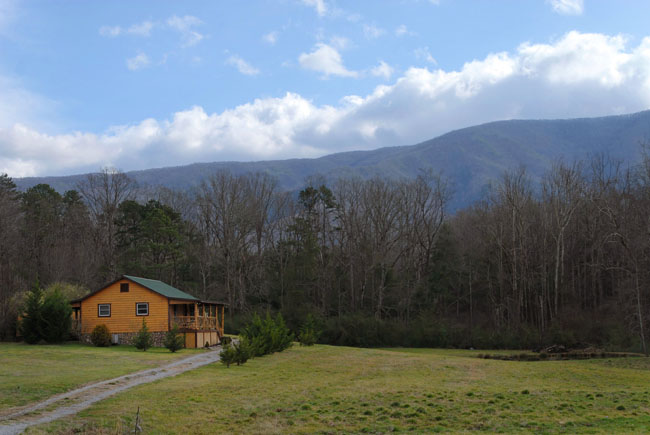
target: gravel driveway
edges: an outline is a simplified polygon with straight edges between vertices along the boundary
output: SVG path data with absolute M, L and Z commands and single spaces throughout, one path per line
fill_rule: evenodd
M 31 426 L 50 422 L 66 416 L 73 415 L 99 401 L 130 388 L 182 373 L 218 361 L 220 348 L 195 355 L 162 366 L 87 385 L 52 397 L 44 401 L 24 407 L 9 414 L 0 416 L 0 435 L 17 434 Z

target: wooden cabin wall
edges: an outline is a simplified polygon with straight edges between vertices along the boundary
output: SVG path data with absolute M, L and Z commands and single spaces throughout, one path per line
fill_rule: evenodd
M 168 331 L 168 299 L 138 284 L 128 280 L 120 280 L 84 300 L 81 304 L 82 328 L 82 333 L 91 333 L 94 327 L 99 324 L 106 324 L 111 333 L 117 333 L 138 332 L 142 326 L 142 320 L 145 319 L 150 332 Z M 136 305 L 140 302 L 149 302 L 149 316 L 136 316 Z M 111 304 L 111 317 L 98 317 L 98 304 L 106 304 Z M 120 293 L 120 285 L 123 281 L 129 283 L 129 292 Z

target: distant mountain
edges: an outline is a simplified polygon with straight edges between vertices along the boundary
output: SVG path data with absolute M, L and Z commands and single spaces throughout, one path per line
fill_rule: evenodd
M 379 177 L 415 177 L 420 169 L 431 168 L 442 173 L 452 181 L 455 193 L 452 208 L 462 207 L 480 198 L 491 180 L 497 180 L 505 170 L 524 165 L 533 178 L 539 178 L 555 159 L 562 158 L 568 161 L 585 158 L 595 153 L 605 153 L 629 162 L 637 161 L 640 154 L 640 143 L 650 139 L 650 110 L 629 115 L 561 120 L 514 120 L 494 122 L 457 130 L 416 145 L 389 147 L 375 150 L 338 153 L 314 159 L 298 159 L 252 162 L 227 162 L 199 163 L 183 166 L 134 171 L 127 173 L 140 184 L 161 185 L 176 189 L 190 189 L 219 169 L 228 169 L 234 173 L 265 172 L 277 178 L 282 189 L 290 190 L 301 189 L 307 176 L 320 174 L 331 180 L 342 176 Z M 85 175 L 60 177 L 32 177 L 14 180 L 20 189 L 26 189 L 39 183 L 48 183 L 60 192 L 73 188 Z

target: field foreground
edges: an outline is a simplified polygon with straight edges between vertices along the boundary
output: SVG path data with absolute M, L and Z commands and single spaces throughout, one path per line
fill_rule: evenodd
M 129 346 L 120 346 L 101 348 L 73 343 L 61 345 L 28 345 L 20 343 L 0 343 L 0 416 L 9 409 L 40 401 L 56 394 L 66 392 L 83 384 L 112 378 L 136 371 L 154 367 L 173 360 L 191 355 L 194 350 L 186 350 L 173 354 L 166 349 L 153 349 L 143 352 Z
M 208 433 L 223 432 L 246 433 L 316 432 L 467 431 L 471 430 L 565 432 L 642 432 L 650 430 L 650 358 L 603 359 L 582 361 L 517 362 L 478 359 L 474 351 L 417 350 L 413 349 L 379 350 L 321 346 L 308 348 L 294 347 L 282 353 L 252 360 L 243 366 L 227 368 L 220 364 L 213 364 L 182 375 L 135 388 L 99 403 L 71 418 L 31 429 L 28 433 L 79 431 L 101 433 L 127 432 L 132 426 L 139 406 L 142 428 L 149 433 Z

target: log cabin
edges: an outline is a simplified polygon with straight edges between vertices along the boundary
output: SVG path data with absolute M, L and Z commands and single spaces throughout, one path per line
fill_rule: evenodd
M 124 275 L 123 276 L 84 297 L 70 302 L 73 309 L 73 329 L 82 341 L 90 343 L 90 334 L 97 325 L 104 324 L 108 327 L 114 344 L 130 344 L 137 333 L 141 329 L 144 318 L 151 332 L 156 346 L 162 346 L 165 333 L 176 324 L 184 337 L 186 348 L 195 348 L 215 345 L 221 342 L 224 332 L 224 303 L 201 300 L 161 281 Z

